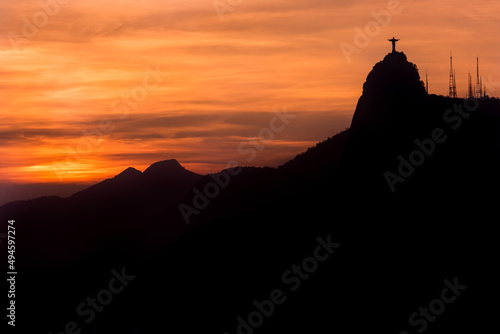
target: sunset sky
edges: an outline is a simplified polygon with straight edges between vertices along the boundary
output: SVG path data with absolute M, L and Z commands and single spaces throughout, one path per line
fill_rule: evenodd
M 396 47 L 418 66 L 423 80 L 428 71 L 430 92 L 446 95 L 448 90 L 449 56 L 453 50 L 459 96 L 464 96 L 467 89 L 467 74 L 470 69 L 475 79 L 476 55 L 480 56 L 480 71 L 491 95 L 500 96 L 500 69 L 497 65 L 500 51 L 500 2 L 486 1 L 401 0 L 399 5 L 393 1 L 259 0 L 52 0 L 1 0 L 0 5 L 0 108 L 1 112 L 0 131 L 0 182 L 4 193 L 13 189 L 11 184 L 55 184 L 94 183 L 114 175 L 130 166 L 143 170 L 153 162 L 173 158 L 194 172 L 206 173 L 223 169 L 231 159 L 243 165 L 278 166 L 304 150 L 348 127 L 367 74 L 392 48 L 387 38 L 401 38 Z M 253 160 L 241 149 L 272 123 L 276 111 L 284 111 L 296 116 L 281 131 L 277 131 Z M 354 40 L 358 30 L 364 31 L 366 26 L 371 36 L 362 45 Z M 347 58 L 341 48 L 342 42 L 358 50 Z

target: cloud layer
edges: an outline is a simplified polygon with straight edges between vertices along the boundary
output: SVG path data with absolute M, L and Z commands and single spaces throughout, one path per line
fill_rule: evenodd
M 453 50 L 460 95 L 465 94 L 468 70 L 475 74 L 475 58 L 478 52 L 481 58 L 481 71 L 492 90 L 500 79 L 500 70 L 496 67 L 500 38 L 495 32 L 500 27 L 497 15 L 500 5 L 494 2 L 438 1 L 401 1 L 398 5 L 399 11 L 387 18 L 390 22 L 379 26 L 364 45 L 356 44 L 356 32 L 383 18 L 391 1 L 276 1 L 252 0 L 232 1 L 222 19 L 211 0 L 103 0 L 97 1 L 57 0 L 8 0 L 0 2 L 0 68 L 1 152 L 0 178 L 7 182 L 91 182 L 113 175 L 129 166 L 145 169 L 153 161 L 175 158 L 188 168 L 200 173 L 221 169 L 231 159 L 254 165 L 278 165 L 316 143 L 348 127 L 365 79 L 370 70 L 391 48 L 386 39 L 393 36 L 402 38 L 398 45 L 419 68 L 423 76 L 428 72 L 431 93 L 447 94 L 449 52 Z M 269 126 L 275 111 L 285 108 L 296 116 L 284 131 L 278 132 L 253 161 L 248 162 L 238 149 L 242 143 L 258 138 L 259 131 Z M 358 48 L 348 61 L 340 47 L 341 42 Z M 65 166 L 63 179 L 54 172 L 53 164 Z M 161 82 L 155 80 L 149 71 L 160 68 Z M 67 157 L 73 150 L 82 152 L 77 159 Z M 500 95 L 499 83 L 494 94 Z

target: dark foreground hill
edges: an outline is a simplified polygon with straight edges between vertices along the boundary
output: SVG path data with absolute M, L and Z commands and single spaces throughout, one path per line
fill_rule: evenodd
M 496 311 L 490 306 L 498 244 L 495 229 L 500 160 L 500 101 L 496 99 L 455 99 L 425 94 L 417 69 L 402 53 L 391 53 L 369 73 L 350 129 L 325 141 L 278 168 L 235 168 L 202 177 L 184 170 L 172 161 L 150 167 L 152 181 L 145 181 L 149 173 L 129 169 L 116 177 L 66 199 L 48 198 L 2 206 L 2 219 L 15 219 L 21 234 L 35 240 L 35 231 L 41 236 L 39 253 L 19 235 L 20 253 L 32 261 L 20 262 L 19 301 L 20 327 L 37 332 L 61 332 L 70 320 L 84 333 L 150 333 L 165 332 L 188 333 L 380 333 L 430 333 L 483 332 L 495 321 Z M 101 305 L 82 317 L 77 307 L 107 288 L 114 270 L 122 271 L 135 277 L 110 301 L 101 293 Z M 42 253 L 45 248 L 63 252 L 71 245 L 72 254 L 64 263 L 51 263 L 60 254 Z M 167 189 L 175 179 L 179 193 Z M 161 184 L 154 193 L 150 191 L 157 183 Z

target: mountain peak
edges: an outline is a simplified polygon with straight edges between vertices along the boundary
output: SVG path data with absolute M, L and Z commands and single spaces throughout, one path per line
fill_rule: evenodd
M 129 167 L 123 171 L 119 174 L 114 177 L 115 178 L 123 179 L 126 178 L 131 178 L 136 177 L 142 175 L 142 173 L 138 170 L 132 167 Z
M 156 162 L 151 165 L 145 170 L 143 174 L 146 175 L 152 175 L 160 173 L 162 174 L 166 172 L 170 173 L 172 172 L 181 171 L 185 171 L 185 168 L 181 166 L 177 160 L 173 159 L 168 159 L 170 160 L 165 160 L 157 162 Z
M 406 123 L 414 121 L 422 111 L 418 107 L 424 99 L 428 96 L 423 83 L 420 79 L 419 71 L 416 65 L 408 61 L 407 56 L 402 52 L 395 51 L 386 55 L 383 60 L 374 65 L 373 69 L 368 75 L 366 81 L 363 86 L 363 93 L 359 100 L 351 125 L 352 132 L 351 136 L 357 136 L 369 129 L 377 131 L 382 131 L 385 126 L 389 125 L 389 120 L 400 123 L 398 126 L 404 127 Z
M 397 52 L 393 52 L 389 53 L 385 56 L 383 61 L 385 62 L 389 61 L 391 62 L 395 62 L 408 63 L 407 57 L 405 53 L 396 51 Z
M 383 60 L 377 63 L 367 77 L 366 81 L 363 86 L 363 95 L 368 96 L 396 93 L 397 94 L 401 93 L 421 96 L 426 95 L 425 89 L 420 77 L 417 66 L 409 61 L 403 52 L 393 52 L 386 55 Z

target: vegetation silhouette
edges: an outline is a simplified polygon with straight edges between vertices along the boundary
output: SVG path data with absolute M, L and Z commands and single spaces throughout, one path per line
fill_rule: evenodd
M 416 66 L 408 61 L 404 53 L 395 51 L 377 63 L 366 79 L 350 128 L 318 144 L 278 168 L 244 167 L 210 203 L 186 224 L 178 208 L 178 204 L 192 205 L 195 194 L 193 188 L 202 189 L 215 175 L 201 176 L 186 170 L 174 160 L 156 163 L 142 173 L 131 167 L 115 177 L 65 199 L 52 197 L 10 203 L 1 207 L 2 222 L 15 218 L 17 223 L 20 273 L 19 285 L 36 303 L 22 302 L 19 311 L 31 320 L 19 323 L 21 328 L 42 332 L 61 331 L 67 321 L 74 320 L 81 324 L 82 333 L 141 333 L 179 331 L 187 333 L 238 333 L 238 317 L 244 318 L 256 308 L 251 301 L 268 299 L 272 289 L 283 289 L 287 300 L 253 332 L 260 333 L 304 332 L 309 333 L 416 332 L 407 321 L 410 315 L 439 295 L 445 279 L 457 279 L 469 289 L 435 321 L 427 321 L 426 333 L 479 332 L 488 328 L 494 320 L 493 310 L 482 308 L 494 286 L 493 271 L 498 245 L 491 220 L 496 218 L 500 160 L 500 100 L 492 98 L 477 100 L 477 108 L 466 117 L 456 111 L 465 100 L 427 94 Z M 75 306 L 101 289 L 111 269 L 124 267 L 137 277 L 126 290 L 89 325 L 75 315 Z M 283 272 L 312 253 L 317 238 L 329 236 L 342 246 L 292 293 L 282 281 Z M 388 170 L 397 175 L 401 156 L 407 159 L 419 146 L 414 142 L 432 138 L 435 129 L 440 129 L 447 138 L 443 143 L 436 143 L 432 154 L 424 154 L 425 160 L 391 190 L 385 174 Z

